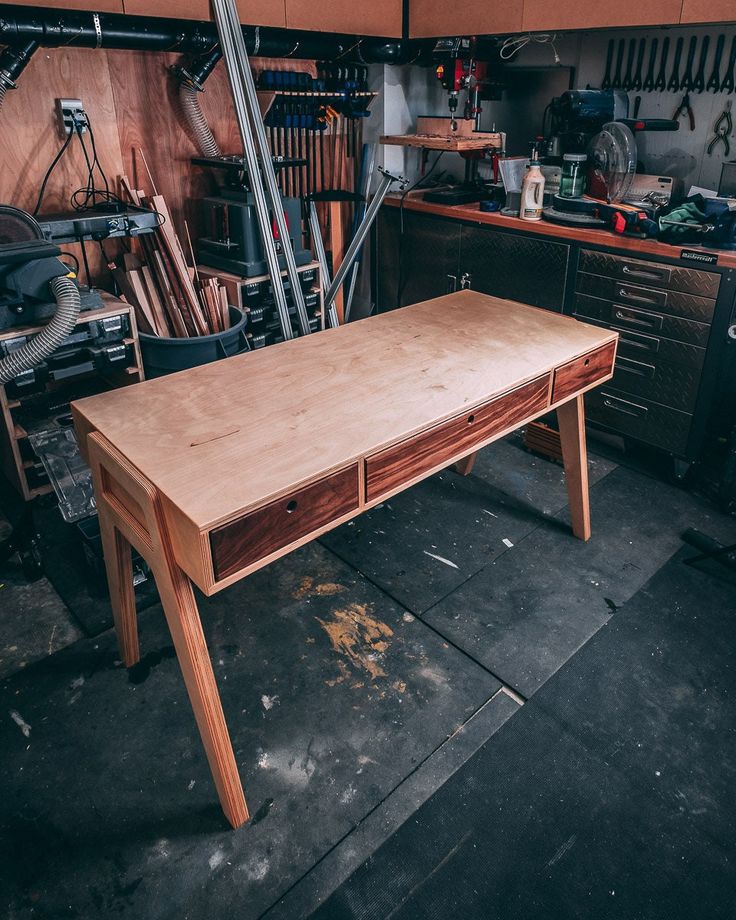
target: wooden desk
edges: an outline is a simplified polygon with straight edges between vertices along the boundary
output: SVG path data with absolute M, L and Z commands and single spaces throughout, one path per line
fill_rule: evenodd
M 129 667 L 140 659 L 129 547 L 134 545 L 152 568 L 224 813 L 235 828 L 249 817 L 193 593 L 192 581 L 208 596 L 453 462 L 468 473 L 476 450 L 555 407 L 558 413 L 574 533 L 584 540 L 590 536 L 586 455 L 582 393 L 611 377 L 618 334 L 531 307 L 467 291 L 461 292 L 248 354 L 76 402 L 72 407 L 80 445 L 92 468 L 116 628 L 124 663 Z

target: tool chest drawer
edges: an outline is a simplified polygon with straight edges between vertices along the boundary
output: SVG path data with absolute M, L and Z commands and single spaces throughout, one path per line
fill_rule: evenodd
M 544 411 L 548 404 L 550 374 L 546 374 L 485 404 L 389 447 L 366 459 L 366 499 L 370 501 L 452 460 L 465 452 L 469 453 L 483 442 L 531 417 Z
M 587 421 L 597 422 L 619 433 L 678 455 L 686 454 L 692 419 L 691 414 L 604 386 L 585 395 Z
M 626 307 L 633 307 L 638 309 L 659 311 L 703 323 L 710 323 L 714 314 L 715 300 L 678 291 L 656 290 L 606 277 L 579 272 L 577 276 L 576 289 L 578 293 L 609 300 Z
M 579 271 L 660 289 L 677 291 L 714 299 L 717 297 L 720 284 L 720 274 L 685 267 L 675 266 L 590 250 L 580 250 Z
M 707 344 L 711 328 L 709 324 L 681 318 L 650 309 L 640 309 L 582 294 L 576 294 L 573 315 L 585 320 L 597 321 L 621 332 L 625 330 L 644 335 L 655 335 L 671 342 L 680 342 L 704 348 Z
M 615 341 L 602 348 L 573 360 L 555 370 L 552 395 L 552 403 L 556 403 L 578 391 L 610 375 L 613 365 L 614 356 L 616 348 Z
M 215 578 L 221 580 L 257 562 L 267 556 L 291 544 L 357 508 L 359 503 L 358 492 L 358 465 L 354 464 L 312 484 L 299 489 L 212 531 L 210 535 L 210 542 Z
M 632 358 L 618 353 L 616 360 L 612 386 L 632 394 L 639 395 L 663 405 L 689 412 L 693 412 L 700 384 L 700 368 L 650 360 L 642 356 Z

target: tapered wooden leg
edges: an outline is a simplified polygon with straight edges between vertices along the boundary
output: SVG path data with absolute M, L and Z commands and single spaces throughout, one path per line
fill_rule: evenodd
M 464 476 L 470 475 L 477 455 L 477 451 L 475 451 L 454 464 L 454 468 L 457 473 Z
M 132 556 L 130 544 L 110 520 L 103 502 L 98 509 L 103 551 L 115 627 L 122 661 L 127 668 L 136 664 L 140 658 L 135 596 L 132 567 Z
M 566 477 L 573 532 L 578 538 L 587 541 L 591 535 L 586 439 L 585 430 L 584 401 L 581 395 L 558 407 L 557 412 L 564 466 Z
M 154 575 L 185 682 L 223 811 L 233 827 L 237 828 L 250 819 L 232 747 L 191 583 L 187 577 L 173 561 L 160 560 L 153 565 Z

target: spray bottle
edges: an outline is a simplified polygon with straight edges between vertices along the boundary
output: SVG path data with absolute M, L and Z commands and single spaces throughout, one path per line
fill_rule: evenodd
M 538 221 L 542 219 L 544 187 L 545 180 L 540 167 L 537 142 L 533 142 L 529 165 L 522 186 L 520 209 L 520 217 L 525 220 Z

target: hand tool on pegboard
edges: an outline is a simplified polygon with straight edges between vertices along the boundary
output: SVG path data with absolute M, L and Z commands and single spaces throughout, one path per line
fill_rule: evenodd
M 682 36 L 677 39 L 674 53 L 673 66 L 670 78 L 666 87 L 669 92 L 678 92 L 681 88 L 680 71 L 680 67 L 684 43 L 684 39 Z
M 659 72 L 654 84 L 654 91 L 661 92 L 667 88 L 666 73 L 670 43 L 668 35 L 663 41 L 662 49 Z M 679 89 L 679 81 L 678 79 L 676 90 Z
M 637 44 L 636 39 L 632 38 L 629 42 L 629 46 L 627 58 L 627 63 L 625 75 L 622 82 L 622 87 L 625 91 L 629 91 L 632 85 L 634 60 Z
M 658 47 L 658 38 L 656 37 L 652 39 L 650 46 L 650 54 L 648 67 L 646 75 L 642 85 L 642 89 L 648 92 L 653 90 L 655 86 L 655 69 Z
M 616 66 L 611 84 L 611 89 L 618 89 L 622 87 L 622 67 L 626 43 L 625 39 L 620 39 L 618 45 L 616 60 Z
M 686 93 L 683 97 L 678 107 L 673 114 L 673 121 L 678 121 L 683 113 L 688 115 L 689 122 L 691 131 L 694 131 L 695 125 L 694 114 L 690 102 L 689 93 Z
M 601 89 L 605 90 L 611 88 L 611 82 L 612 76 L 611 71 L 613 62 L 613 58 L 615 46 L 615 39 L 610 39 L 608 43 L 605 69 L 603 78 L 601 82 Z
M 643 63 L 645 54 L 646 42 L 646 38 L 641 38 L 639 42 L 636 67 L 630 86 L 630 90 L 639 91 L 642 89 L 642 75 Z
M 727 158 L 730 154 L 730 136 L 733 130 L 733 121 L 731 113 L 732 101 L 728 100 L 723 111 L 719 116 L 714 125 L 714 135 L 707 148 L 708 155 L 712 155 L 719 143 L 722 143 L 724 148 L 723 156 Z
M 725 34 L 719 34 L 717 41 L 713 64 L 713 69 L 710 77 L 706 85 L 706 90 L 719 93 L 721 84 L 720 70 L 725 41 Z
M 680 82 L 679 89 L 689 91 L 693 89 L 693 83 L 694 79 L 693 70 L 697 40 L 697 36 L 692 36 L 689 43 L 687 59 L 682 79 Z M 678 47 L 680 44 L 681 39 L 678 39 Z
M 733 93 L 736 82 L 735 76 L 736 62 L 736 35 L 732 40 L 730 52 L 728 61 L 720 89 L 723 92 Z
M 705 70 L 706 60 L 708 52 L 710 40 L 709 36 L 705 35 L 702 40 L 698 70 L 692 82 L 691 89 L 700 94 L 705 90 Z

